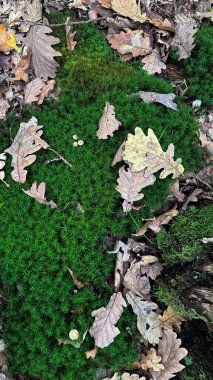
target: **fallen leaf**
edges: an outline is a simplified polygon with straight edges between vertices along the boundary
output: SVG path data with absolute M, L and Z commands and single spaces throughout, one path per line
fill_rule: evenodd
M 123 253 L 119 250 L 117 253 L 115 269 L 115 276 L 114 283 L 115 291 L 118 291 L 120 287 L 121 282 L 123 277 L 124 270 L 123 263 L 124 263 L 123 258 Z
M 212 243 L 213 243 L 213 237 L 211 238 L 204 238 L 200 240 L 205 244 Z
M 159 343 L 158 348 L 157 354 L 162 358 L 162 363 L 165 368 L 157 372 L 151 369 L 151 374 L 154 380 L 168 380 L 174 377 L 176 373 L 180 372 L 185 367 L 178 362 L 181 360 L 187 355 L 188 351 L 184 348 L 180 347 L 181 343 L 181 339 L 177 339 L 177 334 L 171 330 L 164 330 L 163 336 Z
M 31 49 L 32 53 L 32 65 L 35 72 L 37 78 L 41 78 L 45 81 L 48 80 L 48 77 L 55 78 L 57 68 L 59 65 L 54 59 L 54 57 L 61 56 L 61 53 L 52 48 L 51 44 L 52 45 L 58 44 L 60 42 L 59 38 L 47 34 L 52 32 L 51 28 L 43 25 L 32 25 L 26 37 L 25 42 L 26 46 Z
M 127 301 L 132 307 L 133 311 L 137 317 L 137 325 L 138 329 L 145 340 L 152 344 L 158 344 L 159 339 L 162 335 L 162 329 L 159 322 L 159 315 L 152 310 L 157 310 L 157 304 L 150 301 L 143 301 L 140 297 L 136 296 L 133 292 L 129 291 L 126 295 Z
M 206 154 L 207 152 L 207 157 L 204 157 L 205 160 L 208 165 L 213 159 L 213 140 L 212 138 L 208 138 L 206 133 L 203 133 L 201 129 L 199 130 L 198 130 L 197 134 L 200 140 L 202 148 L 203 149 Z
M 143 58 L 141 62 L 144 64 L 143 67 L 143 69 L 147 71 L 150 74 L 154 74 L 156 73 L 161 74 L 162 69 L 163 70 L 166 70 L 166 66 L 161 60 L 161 58 L 158 50 L 156 49 L 154 49 L 150 55 L 148 55 L 144 58 Z
M 2 181 L 8 188 L 9 186 L 4 180 L 5 176 L 5 172 L 2 169 L 4 168 L 6 159 L 7 159 L 7 157 L 5 153 L 1 153 L 3 154 L 0 154 L 0 181 Z
M 117 373 L 114 374 L 113 377 L 108 378 L 110 377 L 108 377 L 103 379 L 104 380 L 146 380 L 144 376 L 140 378 L 138 374 L 130 374 L 125 372 L 121 375 L 120 375 Z
M 38 105 L 41 105 L 43 103 L 44 99 L 44 98 L 48 97 L 50 92 L 54 89 L 55 84 L 55 80 L 53 79 L 51 80 L 49 80 L 45 85 L 44 83 L 41 89 L 41 92 L 38 99 Z
M 111 5 L 114 11 L 123 16 L 128 17 L 134 21 L 137 21 L 143 23 L 147 20 L 147 16 L 146 13 L 141 13 L 141 9 L 140 4 L 141 3 L 136 0 L 111 0 Z
M 140 191 L 144 188 L 154 183 L 156 179 L 154 175 L 150 175 L 146 176 L 145 171 L 146 170 L 143 170 L 139 172 L 133 172 L 132 173 L 131 168 L 128 168 L 126 172 L 125 167 L 126 166 L 124 166 L 119 169 L 119 178 L 117 179 L 118 185 L 116 189 L 121 195 L 124 200 L 123 204 L 122 204 L 124 213 L 128 213 L 133 207 L 133 202 L 140 200 L 144 197 L 144 194 L 139 194 Z
M 179 214 L 179 211 L 175 208 L 177 208 L 177 206 L 176 204 L 173 208 L 157 217 L 147 221 L 144 226 L 140 229 L 138 230 L 136 234 L 132 234 L 135 236 L 141 236 L 145 234 L 148 229 L 150 229 L 156 233 L 158 233 L 160 230 L 161 225 L 165 225 L 169 223 L 171 219 Z
M 120 241 L 117 241 L 115 246 L 114 251 L 107 251 L 107 253 L 111 253 L 109 254 L 116 253 L 116 255 L 119 251 L 123 253 L 123 262 L 125 261 L 129 261 L 130 254 L 129 251 L 130 249 L 128 245 L 119 240 Z
M 173 102 L 174 98 L 175 98 L 175 94 L 171 93 L 167 94 L 163 94 L 152 92 L 138 91 L 137 95 L 138 95 L 140 99 L 141 99 L 146 103 L 159 103 L 165 105 L 166 107 L 174 110 L 177 111 L 177 104 Z
M 5 72 L 7 72 L 12 66 L 11 60 L 11 56 L 9 55 L 5 55 L 5 54 L 0 52 L 0 69 L 1 69 Z
M 158 261 L 158 258 L 152 255 L 144 255 L 146 256 L 142 256 L 141 260 L 141 264 L 142 266 L 146 266 L 150 264 L 154 263 Z
M 145 250 L 146 246 L 146 244 L 144 243 L 139 242 L 135 241 L 131 238 L 129 238 L 127 244 L 130 250 L 131 250 L 136 253 L 138 253 Z
M 176 312 L 173 308 L 169 306 L 167 309 L 167 310 L 164 311 L 163 316 L 159 315 L 159 318 L 161 322 L 161 325 L 166 329 L 173 330 L 173 326 L 175 326 L 180 327 L 184 319 L 179 315 Z
M 197 195 L 198 195 L 203 192 L 201 189 L 197 189 L 197 187 L 186 199 L 181 208 L 181 210 L 186 211 L 188 207 L 188 204 L 191 202 L 197 202 L 198 200 Z
M 73 28 L 71 24 L 70 17 L 67 17 L 65 24 L 66 34 L 67 47 L 69 51 L 73 51 L 74 50 L 77 43 L 74 39 L 76 32 L 73 32 Z
M 47 201 L 45 197 L 46 185 L 44 182 L 41 182 L 37 187 L 37 182 L 35 181 L 29 190 L 26 190 L 22 189 L 24 193 L 25 193 L 36 200 L 38 203 L 46 205 L 51 207 L 51 209 L 54 209 L 58 206 L 51 200 L 52 201 Z
M 79 289 L 84 287 L 84 283 L 80 281 L 70 268 L 68 268 L 68 270 L 72 278 L 74 283 Z
M 123 155 L 123 159 L 128 162 L 133 164 L 131 171 L 140 171 L 146 168 L 146 176 L 154 173 L 162 169 L 163 169 L 159 177 L 162 179 L 167 177 L 168 175 L 173 174 L 172 178 L 177 178 L 183 173 L 184 169 L 181 164 L 181 160 L 180 158 L 174 161 L 174 145 L 170 144 L 166 152 L 163 151 L 157 138 L 154 133 L 152 129 L 148 129 L 148 136 L 145 135 L 141 128 L 136 127 L 135 130 L 135 135 L 128 134 L 128 138 L 126 142 L 125 149 Z
M 113 166 L 117 163 L 122 161 L 123 157 L 123 153 L 125 149 L 125 142 L 123 142 L 119 148 L 112 162 L 112 166 Z
M 41 20 L 42 16 L 42 4 L 41 0 L 32 0 L 30 1 L 25 1 L 24 4 L 24 11 L 22 14 L 22 18 L 26 21 L 30 21 L 31 23 L 35 23 L 40 20 Z M 21 24 L 20 30 L 25 33 L 28 32 L 28 31 L 30 27 L 30 23 L 28 24 L 23 24 L 25 23 Z
M 123 311 L 123 307 L 127 306 L 125 301 L 122 296 L 121 291 L 112 295 L 108 304 L 106 307 L 102 307 L 92 312 L 91 316 L 95 317 L 95 320 L 89 331 L 91 336 L 94 337 L 96 346 L 102 348 L 106 347 L 114 341 L 114 339 L 120 332 L 118 328 L 115 325 L 119 319 Z
M 121 31 L 120 33 L 107 36 L 107 39 L 111 45 L 113 49 L 116 49 L 119 53 L 123 55 L 124 54 L 131 53 L 134 58 L 142 55 L 146 55 L 149 54 L 152 48 L 151 43 L 151 39 L 149 33 L 143 33 L 143 32 L 139 30 L 135 30 L 133 31 L 127 28 L 126 28 L 125 32 Z
M 121 122 L 116 119 L 115 114 L 115 109 L 113 105 L 109 105 L 111 104 L 108 102 L 106 102 L 103 115 L 102 116 L 99 121 L 99 128 L 97 132 L 97 135 L 98 139 L 107 139 L 110 135 L 112 138 L 114 131 L 118 130 L 119 126 L 123 125 L 122 124 Z
M 149 12 L 149 16 L 148 19 L 149 23 L 153 24 L 154 25 L 158 28 L 163 30 L 164 31 L 175 32 L 174 24 L 167 18 L 162 18 L 158 15 L 155 14 L 151 12 Z
M 213 23 L 213 10 L 212 10 L 208 12 L 196 12 L 196 15 L 201 21 L 205 18 L 210 18 Z
M 177 179 L 170 187 L 171 194 L 180 202 L 183 202 L 185 198 L 185 194 L 182 193 L 179 188 L 180 184 L 179 185 L 179 180 Z
M 5 153 L 9 153 L 12 157 L 12 162 L 11 164 L 14 169 L 11 174 L 13 180 L 20 183 L 24 183 L 26 181 L 27 171 L 25 168 L 33 163 L 36 159 L 36 155 L 32 154 L 38 151 L 42 148 L 47 148 L 48 144 L 43 140 L 39 137 L 42 135 L 43 131 L 41 130 L 43 126 L 37 126 L 37 118 L 33 117 L 26 123 L 21 123 L 17 134 L 13 142 L 9 148 L 5 150 Z
M 5 118 L 6 116 L 7 111 L 10 107 L 10 106 L 7 100 L 5 99 L 0 98 L 0 120 Z
M 0 25 L 0 51 L 3 52 L 8 52 L 12 50 L 16 50 L 17 49 L 16 42 L 16 38 L 14 33 L 13 32 L 6 29 L 5 25 L 1 24 Z
M 111 4 L 111 0 L 98 0 L 98 3 L 102 5 L 104 7 L 110 9 L 112 8 Z
M 95 357 L 97 353 L 98 348 L 96 346 L 95 348 L 89 351 L 85 352 L 86 356 L 86 359 L 92 358 L 96 358 Z
M 135 362 L 133 363 L 133 367 L 141 370 L 147 371 L 148 369 L 152 369 L 157 372 L 162 370 L 164 369 L 164 365 L 160 363 L 161 361 L 161 357 L 159 356 L 157 356 L 156 350 L 153 348 L 151 348 L 145 355 L 143 354 L 140 361 L 139 362 Z
M 13 67 L 13 71 L 15 75 L 15 77 L 11 79 L 14 81 L 24 80 L 22 81 L 27 82 L 28 82 L 29 74 L 29 70 L 31 55 L 31 51 L 27 48 L 23 50 L 22 56 L 18 64 L 14 69 Z
M 34 102 L 38 102 L 43 86 L 45 85 L 43 81 L 39 78 L 35 78 L 35 79 L 28 83 L 25 88 L 24 99 L 24 103 L 27 104 L 31 104 Z
M 175 35 L 171 45 L 173 49 L 178 50 L 179 58 L 179 60 L 187 58 L 191 56 L 191 52 L 195 45 L 194 44 L 195 35 L 197 31 L 198 30 L 196 21 L 192 18 L 191 17 L 187 17 L 184 15 L 177 15 L 176 18 L 176 22 Z
M 141 271 L 139 276 L 138 277 L 137 272 L 133 272 L 131 268 L 130 267 L 124 277 L 123 284 L 125 287 L 125 288 L 129 290 L 143 299 L 145 299 L 149 298 L 151 288 L 149 280 L 146 276 L 141 276 Z
M 142 275 L 145 274 L 153 280 L 155 280 L 158 275 L 160 275 L 163 268 L 161 264 L 162 263 L 157 262 L 156 263 L 150 264 L 147 266 L 141 266 L 141 273 Z

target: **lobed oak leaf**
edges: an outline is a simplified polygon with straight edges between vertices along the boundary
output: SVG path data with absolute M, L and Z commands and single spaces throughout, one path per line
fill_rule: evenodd
M 162 69 L 163 70 L 166 70 L 166 66 L 161 60 L 161 58 L 158 50 L 156 49 L 154 49 L 150 55 L 148 55 L 144 58 L 143 58 L 141 62 L 144 63 L 143 68 L 145 70 L 150 74 L 154 74 L 156 73 L 161 74 Z
M 139 297 L 132 292 L 130 290 L 126 295 L 127 301 L 132 307 L 134 312 L 137 316 L 137 326 L 143 338 L 152 344 L 158 344 L 161 336 L 162 338 L 162 329 L 159 322 L 159 315 L 152 310 L 157 310 L 157 304 L 150 301 L 144 301 Z
M 128 17 L 134 21 L 137 21 L 143 23 L 146 21 L 147 21 L 147 17 L 146 13 L 141 13 L 141 9 L 140 4 L 141 3 L 136 0 L 111 0 L 111 5 L 113 10 L 119 14 L 123 16 Z
M 47 148 L 48 144 L 40 137 L 43 132 L 41 129 L 44 126 L 37 126 L 37 119 L 33 116 L 28 123 L 21 123 L 19 129 L 15 138 L 13 142 L 9 148 L 5 150 L 5 153 L 9 153 L 12 157 L 12 162 L 11 164 L 14 169 L 11 174 L 13 180 L 20 183 L 24 183 L 26 181 L 27 171 L 25 168 L 33 163 L 36 159 L 36 155 L 32 154 L 38 151 L 42 148 Z
M 27 104 L 31 104 L 34 102 L 38 102 L 44 83 L 40 78 L 35 78 L 35 79 L 31 81 L 27 84 L 25 88 L 24 99 L 24 103 Z
M 168 175 L 173 174 L 172 178 L 176 178 L 182 174 L 184 170 L 183 166 L 181 164 L 181 159 L 174 160 L 174 145 L 170 144 L 166 152 L 163 151 L 159 142 L 157 138 L 152 129 L 148 129 L 148 136 L 145 135 L 141 128 L 136 127 L 135 131 L 135 135 L 128 134 L 128 138 L 126 142 L 125 149 L 123 155 L 123 159 L 129 163 L 133 164 L 131 171 L 140 171 L 146 168 L 145 174 L 147 177 L 152 174 L 162 169 L 164 170 L 160 174 L 160 179 L 166 178 Z
M 175 326 L 180 327 L 184 318 L 183 318 L 179 315 L 176 312 L 173 308 L 169 306 L 167 309 L 167 310 L 164 311 L 163 316 L 160 315 L 159 318 L 161 322 L 161 324 L 165 329 L 169 329 L 172 330 L 174 325 Z
M 24 190 L 23 188 L 23 192 L 25 193 L 36 200 L 38 203 L 50 206 L 52 208 L 50 209 L 54 209 L 58 206 L 51 200 L 52 201 L 47 201 L 45 195 L 46 188 L 46 184 L 43 182 L 41 182 L 37 187 L 37 182 L 35 181 L 29 190 Z
M 169 223 L 171 219 L 179 214 L 179 211 L 175 208 L 177 208 L 177 206 L 176 204 L 173 208 L 157 217 L 147 221 L 144 226 L 140 229 L 138 230 L 136 234 L 133 234 L 133 236 L 141 236 L 145 234 L 148 229 L 150 229 L 156 233 L 158 233 L 160 230 L 161 225 L 165 225 Z
M 157 354 L 162 358 L 162 363 L 165 368 L 157 372 L 151 369 L 151 374 L 154 380 L 168 380 L 174 377 L 176 373 L 180 372 L 181 370 L 185 368 L 182 364 L 178 363 L 187 355 L 188 351 L 184 348 L 180 347 L 181 343 L 181 339 L 177 339 L 177 334 L 171 330 L 164 330 L 163 336 L 159 343 L 158 348 Z
M 106 102 L 103 115 L 102 116 L 99 121 L 99 128 L 97 132 L 97 135 L 98 139 L 107 139 L 109 135 L 110 136 L 112 137 L 115 130 L 118 130 L 119 126 L 123 125 L 122 124 L 121 122 L 116 119 L 115 114 L 115 109 L 113 105 L 109 105 L 111 104 L 108 102 Z
M 55 80 L 54 79 L 50 80 L 45 84 L 44 83 L 41 89 L 41 93 L 40 93 L 38 101 L 38 105 L 41 105 L 46 97 L 48 97 L 50 92 L 54 89 L 55 84 Z
M 157 356 L 156 350 L 153 348 L 151 348 L 145 355 L 143 354 L 140 361 L 138 362 L 134 362 L 132 367 L 146 371 L 149 369 L 152 369 L 157 372 L 162 370 L 164 369 L 164 365 L 160 363 L 161 361 L 161 357 L 159 356 Z
M 191 56 L 191 52 L 195 45 L 194 44 L 195 35 L 197 31 L 198 30 L 196 21 L 192 18 L 184 15 L 177 15 L 176 18 L 176 22 L 175 35 L 171 46 L 176 50 L 178 50 L 179 58 L 179 60 L 187 58 Z
M 175 98 L 175 94 L 172 93 L 166 94 L 151 92 L 140 91 L 137 93 L 140 99 L 141 99 L 146 103 L 150 104 L 151 103 L 159 103 L 165 105 L 166 107 L 174 110 L 177 111 L 177 104 L 173 102 L 174 98 Z
M 106 307 L 102 307 L 92 312 L 91 316 L 95 317 L 95 320 L 89 331 L 91 336 L 94 337 L 96 346 L 102 348 L 106 347 L 113 342 L 115 338 L 120 332 L 118 328 L 115 325 L 119 319 L 123 311 L 123 308 L 127 306 L 125 301 L 120 291 L 112 295 L 108 304 Z
M 135 30 L 133 31 L 127 28 L 126 28 L 125 32 L 121 31 L 120 33 L 107 36 L 107 39 L 111 45 L 113 49 L 115 49 L 122 55 L 130 53 L 132 54 L 132 57 L 136 57 L 149 54 L 152 48 L 150 35 L 139 30 Z
M 123 209 L 126 213 L 130 211 L 133 207 L 133 202 L 140 200 L 144 197 L 144 194 L 139 194 L 140 191 L 144 188 L 154 183 L 156 179 L 154 175 L 150 175 L 146 176 L 146 174 L 145 170 L 134 172 L 129 168 L 125 171 L 125 166 L 124 166 L 119 169 L 119 178 L 117 179 L 118 185 L 116 189 L 121 195 L 124 200 L 123 205 Z
M 54 59 L 54 57 L 61 56 L 61 53 L 52 48 L 51 44 L 52 45 L 58 44 L 60 41 L 59 39 L 53 36 L 49 35 L 52 31 L 50 27 L 42 25 L 32 25 L 26 37 L 25 42 L 26 46 L 31 49 L 32 53 L 32 65 L 35 72 L 37 78 L 41 78 L 45 81 L 48 80 L 48 77 L 55 78 L 56 74 L 56 70 L 59 65 Z
M 98 348 L 96 346 L 95 348 L 89 351 L 85 352 L 86 358 L 87 359 L 91 358 L 95 358 L 95 357 L 97 353 Z

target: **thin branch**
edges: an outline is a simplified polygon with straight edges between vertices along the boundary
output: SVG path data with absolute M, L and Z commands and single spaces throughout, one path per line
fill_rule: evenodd
M 90 23 L 97 22 L 101 20 L 105 20 L 107 18 L 105 17 L 101 17 L 94 20 L 90 20 L 90 19 L 83 21 L 77 21 L 69 23 L 72 25 L 78 25 Z M 15 21 L 14 19 L 13 23 L 15 22 L 23 24 L 39 25 L 43 26 L 44 24 L 40 22 L 34 22 L 26 20 L 19 20 Z M 54 27 L 65 26 L 66 24 L 66 22 L 62 23 L 54 24 L 50 24 L 47 26 Z
M 47 160 L 46 159 L 45 164 L 49 164 L 53 162 L 57 162 L 63 160 L 60 158 L 53 158 L 55 159 Z
M 62 156 L 54 149 L 49 146 L 48 145 L 47 149 L 55 153 L 58 157 L 59 158 L 68 166 L 71 168 L 72 168 L 72 164 L 70 163 Z

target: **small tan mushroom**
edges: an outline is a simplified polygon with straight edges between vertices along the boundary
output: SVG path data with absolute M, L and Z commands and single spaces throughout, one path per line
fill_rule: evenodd
M 69 338 L 72 340 L 77 340 L 79 336 L 79 334 L 78 330 L 74 329 L 70 331 L 69 334 Z
M 74 142 L 73 145 L 75 147 L 79 146 L 78 145 L 78 142 Z
M 78 145 L 81 145 L 79 146 L 84 145 L 84 141 L 83 140 L 80 140 L 78 141 Z
M 77 135 L 73 135 L 73 139 L 76 140 L 78 139 L 78 136 Z

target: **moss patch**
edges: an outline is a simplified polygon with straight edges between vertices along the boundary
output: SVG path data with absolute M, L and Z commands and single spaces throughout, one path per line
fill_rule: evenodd
M 10 189 L 0 186 L 0 210 L 1 216 L 0 243 L 2 258 L 2 276 L 5 288 L 5 298 L 9 300 L 5 313 L 6 323 L 4 327 L 5 339 L 10 359 L 10 369 L 13 375 L 22 374 L 38 377 L 44 380 L 53 380 L 57 379 L 70 380 L 78 378 L 81 373 L 81 380 L 94 379 L 95 369 L 103 367 L 118 370 L 128 369 L 137 358 L 136 350 L 130 336 L 126 331 L 126 327 L 130 325 L 133 336 L 137 336 L 135 318 L 130 310 L 126 310 L 118 324 L 121 332 L 112 345 L 100 351 L 94 360 L 86 360 L 85 351 L 93 348 L 94 341 L 88 336 L 79 350 L 70 346 L 58 345 L 58 339 L 67 339 L 70 329 L 78 329 L 81 335 L 89 328 L 92 322 L 91 311 L 99 307 L 106 305 L 113 290 L 112 281 L 115 257 L 106 253 L 106 238 L 112 236 L 128 236 L 137 229 L 130 216 L 123 216 L 119 194 L 115 190 L 118 168 L 111 168 L 111 162 L 118 148 L 129 132 L 133 132 L 136 127 L 141 127 L 145 132 L 152 127 L 165 150 L 170 142 L 174 142 L 176 149 L 175 157 L 181 157 L 185 168 L 191 171 L 199 166 L 201 156 L 195 132 L 198 127 L 187 106 L 178 98 L 179 113 L 166 109 L 162 106 L 145 104 L 126 96 L 141 89 L 166 93 L 171 92 L 171 86 L 164 81 L 148 75 L 139 66 L 120 62 L 119 57 L 110 48 L 96 27 L 89 25 L 77 29 L 78 48 L 71 54 L 66 51 L 64 33 L 62 29 L 54 29 L 62 41 L 60 48 L 63 54 L 61 61 L 61 69 L 58 76 L 58 83 L 62 90 L 59 101 L 50 101 L 40 108 L 30 108 L 25 111 L 24 122 L 34 115 L 44 127 L 44 139 L 74 165 L 72 171 L 62 163 L 44 164 L 45 160 L 53 158 L 53 154 L 47 151 L 40 151 L 34 164 L 30 167 L 27 182 L 22 186 L 12 182 L 9 174 L 11 170 L 9 159 L 6 166 L 7 178 L 11 185 Z M 152 217 L 152 211 L 160 205 L 167 196 L 170 179 L 162 181 L 158 180 L 155 185 L 145 190 L 145 208 L 132 214 L 137 224 L 141 224 L 141 217 Z M 103 141 L 96 139 L 97 125 L 107 99 L 115 106 L 117 118 L 124 124 L 113 138 Z M 58 209 L 53 211 L 37 203 L 21 191 L 23 186 L 27 190 L 35 179 L 39 183 L 44 180 L 47 185 L 47 199 L 53 199 L 58 205 Z M 1 128 L 2 137 L 0 143 L 1 152 L 10 145 L 9 128 L 12 124 L 12 132 L 14 137 L 20 122 L 11 114 Z M 67 270 L 68 265 L 76 275 L 88 285 L 74 293 L 73 282 Z M 72 137 L 75 133 L 86 142 L 83 146 L 74 149 Z M 81 203 L 85 212 L 79 215 L 75 210 L 76 202 Z M 60 22 L 63 15 L 53 16 L 52 22 Z M 82 315 L 75 315 L 70 311 L 84 309 Z

